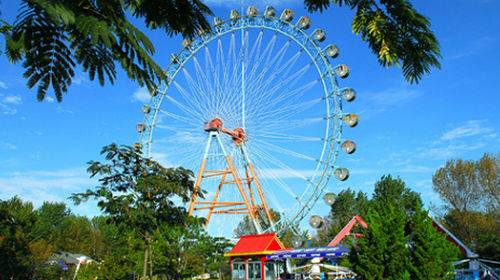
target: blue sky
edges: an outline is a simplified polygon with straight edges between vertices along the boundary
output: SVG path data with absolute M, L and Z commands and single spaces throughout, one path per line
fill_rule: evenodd
M 432 27 L 441 45 L 442 70 L 434 69 L 417 85 L 411 85 L 404 81 L 399 67 L 385 69 L 377 64 L 376 57 L 360 39 L 352 33 L 350 27 L 352 12 L 345 8 L 330 8 L 327 12 L 308 15 L 300 1 L 276 1 L 245 1 L 244 6 L 255 5 L 261 12 L 269 2 L 280 12 L 284 8 L 293 9 L 297 17 L 304 15 L 311 17 L 313 28 L 322 27 L 327 33 L 327 42 L 337 44 L 340 49 L 339 60 L 352 68 L 351 76 L 341 82 L 341 86 L 353 87 L 358 93 L 357 100 L 344 106 L 344 110 L 359 115 L 360 121 L 356 128 L 344 128 L 343 138 L 354 140 L 359 147 L 353 155 L 339 154 L 338 163 L 350 170 L 352 176 L 345 182 L 331 180 L 327 189 L 336 193 L 346 187 L 371 193 L 375 182 L 385 173 L 404 180 L 410 188 L 421 193 L 426 206 L 431 204 L 441 205 L 439 198 L 432 190 L 432 174 L 450 158 L 478 159 L 486 152 L 498 153 L 500 149 L 500 87 L 498 82 L 500 55 L 500 24 L 495 13 L 500 9 L 500 2 L 495 0 L 469 1 L 460 0 L 414 1 L 418 11 L 430 18 Z M 10 64 L 2 54 L 0 64 L 0 199 L 8 199 L 15 195 L 33 202 L 37 208 L 44 201 L 65 201 L 71 193 L 83 191 L 94 186 L 96 182 L 90 179 L 85 171 L 87 161 L 97 159 L 102 147 L 113 142 L 132 145 L 140 137 L 135 130 L 136 124 L 142 121 L 141 109 L 146 91 L 131 81 L 120 71 L 115 84 L 102 87 L 97 82 L 90 82 L 86 73 L 78 73 L 62 103 L 56 103 L 51 92 L 42 103 L 36 101 L 36 90 L 27 89 L 21 66 Z M 170 54 L 180 50 L 181 37 L 170 38 L 160 32 L 148 32 L 156 48 L 155 57 L 160 64 L 167 65 Z M 208 0 L 207 4 L 219 18 L 227 18 L 231 9 L 239 9 L 241 1 L 226 1 Z M 17 13 L 16 1 L 1 1 L 0 8 L 4 20 L 12 21 Z M 99 212 L 92 203 L 72 208 L 76 214 L 93 215 Z M 326 214 L 326 207 L 319 205 L 312 211 L 318 214 Z

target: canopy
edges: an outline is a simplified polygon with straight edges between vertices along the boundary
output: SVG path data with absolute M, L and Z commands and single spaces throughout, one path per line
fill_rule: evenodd
M 341 257 L 349 252 L 348 247 L 339 245 L 334 247 L 315 247 L 292 249 L 294 250 L 280 251 L 276 252 L 267 256 L 268 259 L 297 258 L 308 258 L 325 257 L 330 258 Z

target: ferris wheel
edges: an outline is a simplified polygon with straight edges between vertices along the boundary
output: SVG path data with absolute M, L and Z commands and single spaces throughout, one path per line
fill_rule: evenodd
M 181 52 L 170 55 L 170 63 L 164 71 L 169 79 L 152 92 L 150 102 L 143 106 L 144 120 L 136 128 L 140 135 L 140 143 L 144 153 L 168 167 L 181 166 L 191 169 L 196 174 L 194 194 L 188 206 L 190 214 L 205 217 L 209 231 L 217 231 L 225 235 L 247 214 L 258 233 L 273 231 L 281 234 L 309 215 L 314 204 L 322 197 L 331 176 L 343 181 L 349 177 L 348 169 L 334 165 L 341 149 L 348 154 L 355 152 L 356 143 L 341 138 L 343 123 L 354 128 L 359 120 L 356 115 L 342 112 L 342 102 L 355 100 L 354 89 L 339 87 L 337 78 L 347 78 L 350 70 L 346 65 L 334 63 L 340 51 L 334 44 L 323 45 L 327 35 L 321 28 L 310 31 L 311 23 L 310 18 L 302 17 L 294 24 L 294 13 L 286 8 L 278 18 L 275 8 L 268 6 L 261 15 L 255 7 L 249 7 L 245 15 L 233 10 L 227 20 L 214 18 L 211 30 L 199 30 L 196 39 L 183 41 Z M 319 226 L 321 222 L 313 219 L 311 226 Z M 328 193 L 327 197 L 331 202 L 332 194 Z

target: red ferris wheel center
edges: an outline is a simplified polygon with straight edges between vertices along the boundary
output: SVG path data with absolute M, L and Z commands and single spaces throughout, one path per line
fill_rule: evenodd
M 232 136 L 231 137 L 235 144 L 239 144 L 244 141 L 246 137 L 245 132 L 242 128 L 237 128 L 233 130 L 228 129 L 223 127 L 222 121 L 218 118 L 216 118 L 211 121 L 207 123 L 205 123 L 204 128 L 204 130 L 208 132 L 213 131 L 220 131 L 230 136 Z

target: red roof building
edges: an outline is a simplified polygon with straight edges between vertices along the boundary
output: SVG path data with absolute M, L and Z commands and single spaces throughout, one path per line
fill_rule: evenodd
M 242 236 L 235 246 L 233 248 L 230 253 L 229 253 L 224 256 L 235 257 L 254 256 L 267 255 L 271 254 L 279 250 L 285 249 L 285 247 L 276 235 L 275 233 L 268 233 L 270 234 L 250 235 L 246 236 Z
M 270 260 L 265 257 L 277 251 L 286 249 L 275 233 L 266 234 L 242 236 L 233 248 L 226 256 L 230 257 L 230 262 L 232 277 L 233 280 L 238 279 L 244 280 L 275 279 L 277 275 L 277 270 L 272 260 L 266 267 L 266 262 Z M 236 259 L 242 259 L 242 261 L 233 262 Z

